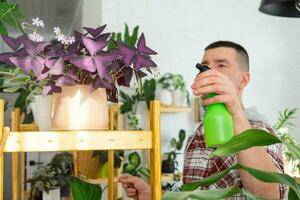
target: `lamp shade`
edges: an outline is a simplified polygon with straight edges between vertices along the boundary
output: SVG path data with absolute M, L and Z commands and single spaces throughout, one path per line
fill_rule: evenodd
M 262 0 L 260 5 L 259 10 L 260 11 L 266 14 L 277 16 L 286 17 L 296 17 L 296 18 L 300 17 L 300 0 Z

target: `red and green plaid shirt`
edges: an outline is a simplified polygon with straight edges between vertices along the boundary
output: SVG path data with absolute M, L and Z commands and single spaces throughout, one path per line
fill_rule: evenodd
M 209 158 L 208 156 L 214 149 L 206 147 L 205 139 L 204 134 L 204 129 L 201 123 L 196 130 L 194 134 L 189 137 L 185 151 L 184 161 L 183 178 L 183 183 L 187 183 L 195 181 L 213 175 L 222 171 L 229 168 L 236 163 L 237 163 L 237 159 L 236 155 L 233 155 L 225 157 L 221 157 Z M 214 184 L 213 184 L 208 187 L 198 189 L 220 189 L 235 186 L 243 189 L 243 185 L 237 170 L 232 171 L 226 176 Z M 279 172 L 283 173 L 284 169 L 282 156 L 281 151 L 281 144 L 275 144 L 270 146 L 265 147 L 268 154 L 270 156 L 278 171 Z M 258 121 L 250 121 L 251 127 L 254 128 L 258 128 L 266 130 L 269 132 L 274 134 L 273 129 L 265 123 Z M 280 185 L 280 199 L 284 199 L 287 195 L 287 187 L 283 185 Z M 243 200 L 248 198 L 243 195 L 239 194 L 229 199 L 236 200 Z

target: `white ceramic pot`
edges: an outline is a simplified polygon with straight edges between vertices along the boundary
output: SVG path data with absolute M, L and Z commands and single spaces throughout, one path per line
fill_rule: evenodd
M 183 95 L 185 95 L 182 91 L 177 89 L 178 90 L 173 90 L 172 93 L 172 105 L 178 106 L 182 106 L 184 101 L 185 96 Z
M 159 89 L 158 88 L 156 95 L 156 99 L 160 101 L 162 103 L 160 104 L 167 105 L 171 105 L 172 103 L 172 93 L 169 91 L 165 89 L 161 89 L 163 88 Z
M 56 188 L 58 189 L 53 189 L 48 192 L 50 193 L 48 193 L 45 191 L 43 191 L 43 198 L 41 199 L 46 200 L 60 200 L 60 188 Z
M 33 113 L 35 123 L 38 125 L 40 131 L 49 131 L 51 128 L 51 119 L 50 117 L 51 113 L 52 95 L 44 96 L 38 95 L 34 97 L 34 100 L 30 105 L 31 108 Z
M 52 124 L 52 130 L 88 130 L 103 129 L 107 129 L 109 120 L 107 98 L 105 89 L 100 88 L 91 93 L 91 85 L 78 85 L 74 86 L 62 86 L 62 92 L 53 95 L 52 108 L 51 114 Z

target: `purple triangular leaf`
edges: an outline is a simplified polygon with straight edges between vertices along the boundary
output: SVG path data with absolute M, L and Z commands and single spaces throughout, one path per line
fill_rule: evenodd
M 125 67 L 122 69 L 120 77 L 117 80 L 118 84 L 124 86 L 128 87 L 130 86 L 130 82 L 132 78 L 133 73 L 133 69 L 132 68 L 127 66 L 128 67 Z
M 113 62 L 113 60 L 118 56 L 114 54 L 104 53 L 103 53 L 94 57 L 95 64 L 97 69 L 97 71 L 100 77 L 105 77 L 103 78 L 109 79 L 110 77 L 108 73 L 107 66 Z
M 45 96 L 51 93 L 51 86 L 47 85 L 48 86 L 44 86 L 42 92 L 42 96 Z
M 24 35 L 19 36 L 18 38 L 14 38 L 7 36 L 2 35 L 2 38 L 4 41 L 12 50 L 17 51 L 17 50 L 21 45 L 22 44 Z
M 139 53 L 143 53 L 149 55 L 154 55 L 158 53 L 148 47 L 147 48 L 144 35 L 143 32 L 139 39 L 137 45 L 137 50 Z
M 23 70 L 27 75 L 30 71 L 32 66 L 31 67 L 31 63 L 32 59 L 28 56 L 26 57 L 10 57 L 9 60 L 16 66 L 22 69 L 23 69 Z
M 118 101 L 118 95 L 117 88 L 115 86 L 111 89 L 106 89 L 107 96 L 107 100 L 113 103 L 117 103 Z
M 64 68 L 64 62 L 63 58 L 59 57 L 61 58 L 56 59 L 46 60 L 45 64 L 47 68 L 51 69 L 49 71 L 49 73 L 52 75 L 59 75 L 63 74 Z
M 82 69 L 86 70 L 90 72 L 95 72 L 96 70 L 95 64 L 93 58 L 88 56 L 76 56 L 78 57 L 74 57 L 70 59 L 70 63 Z
M 71 77 L 67 75 L 62 75 L 64 76 L 61 76 L 57 79 L 56 84 L 58 86 L 71 86 L 76 84 L 76 82 Z
M 30 56 L 34 56 L 39 53 L 47 46 L 47 42 L 35 42 L 31 40 L 26 36 L 24 36 L 23 43 L 26 51 Z
M 104 25 L 99 27 L 95 29 L 87 27 L 82 27 L 95 38 L 97 36 L 102 33 L 106 26 L 106 24 Z
M 44 68 L 45 60 L 45 59 L 39 56 L 35 57 L 35 58 L 31 60 L 32 69 L 34 73 L 36 76 L 37 77 L 41 75 Z
M 139 54 L 138 56 L 137 54 L 134 64 L 134 68 L 138 70 L 142 68 L 155 67 L 157 67 L 157 65 L 153 62 L 149 56 L 147 56 Z
M 136 49 L 132 49 L 126 45 L 120 42 L 118 42 L 119 51 L 125 64 L 125 65 L 130 66 L 133 60 L 134 56 L 136 52 Z
M 14 56 L 14 53 L 8 52 L 6 53 L 1 53 L 0 56 L 0 61 L 9 65 L 14 65 L 10 60 L 10 58 Z
M 97 52 L 98 52 L 102 50 L 107 44 L 107 41 L 100 40 L 95 41 L 92 39 L 85 36 L 82 36 L 82 40 L 86 48 L 93 57 Z
M 102 34 L 95 38 L 97 41 L 102 40 L 103 41 L 107 41 L 110 36 L 110 33 L 104 33 L 106 34 Z

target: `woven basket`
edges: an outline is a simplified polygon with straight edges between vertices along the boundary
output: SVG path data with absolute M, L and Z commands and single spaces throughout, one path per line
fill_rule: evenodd
M 100 161 L 99 157 L 92 157 L 93 153 L 93 151 L 79 151 L 78 154 L 78 173 L 89 179 L 96 179 L 100 177 L 98 177 L 101 165 L 100 166 Z

